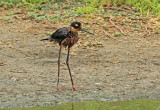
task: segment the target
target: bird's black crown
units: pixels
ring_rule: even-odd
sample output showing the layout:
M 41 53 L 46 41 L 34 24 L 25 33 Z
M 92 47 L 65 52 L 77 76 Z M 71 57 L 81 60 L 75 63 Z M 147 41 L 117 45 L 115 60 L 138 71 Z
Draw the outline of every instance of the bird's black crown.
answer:
M 80 28 L 81 27 L 81 23 L 79 22 L 72 22 L 71 25 L 73 27 L 76 29 Z

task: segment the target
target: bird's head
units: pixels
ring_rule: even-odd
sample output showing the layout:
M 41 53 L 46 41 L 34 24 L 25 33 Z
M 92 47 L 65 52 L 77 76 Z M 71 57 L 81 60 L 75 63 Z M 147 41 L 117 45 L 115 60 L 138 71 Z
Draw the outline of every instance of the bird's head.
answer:
M 72 22 L 71 25 L 71 31 L 76 32 L 81 30 L 81 23 L 79 22 Z
M 72 22 L 71 25 L 71 30 L 72 32 L 83 31 L 88 33 L 94 35 L 94 34 L 87 31 L 83 29 L 82 30 L 82 26 L 80 22 Z

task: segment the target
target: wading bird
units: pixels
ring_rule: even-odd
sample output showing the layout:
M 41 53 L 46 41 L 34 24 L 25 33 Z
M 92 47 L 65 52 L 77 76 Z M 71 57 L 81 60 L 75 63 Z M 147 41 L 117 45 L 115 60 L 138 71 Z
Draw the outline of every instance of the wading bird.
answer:
M 69 56 L 70 48 L 77 42 L 79 38 L 78 37 L 78 31 L 83 31 L 88 33 L 94 35 L 94 34 L 87 31 L 81 28 L 82 27 L 80 22 L 72 22 L 70 26 L 71 27 L 64 27 L 60 28 L 57 30 L 49 37 L 41 40 L 42 41 L 44 40 L 55 41 L 59 43 L 59 50 L 58 65 L 58 76 L 57 87 L 57 91 L 63 92 L 63 90 L 59 89 L 59 83 L 60 67 L 60 63 L 61 47 L 63 46 L 67 48 L 68 48 L 68 52 L 66 62 L 69 72 L 71 80 L 72 86 L 72 91 L 80 91 L 74 87 L 73 79 L 72 78 L 71 71 L 69 65 Z

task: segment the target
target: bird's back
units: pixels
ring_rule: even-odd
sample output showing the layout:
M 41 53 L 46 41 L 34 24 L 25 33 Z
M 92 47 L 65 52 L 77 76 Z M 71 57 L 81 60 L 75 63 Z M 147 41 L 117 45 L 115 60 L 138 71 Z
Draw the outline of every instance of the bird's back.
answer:
M 68 35 L 70 31 L 70 27 L 64 27 L 60 28 L 53 33 L 50 38 L 52 39 L 50 40 L 54 40 L 60 43 L 61 42 L 67 37 L 68 37 Z
M 69 46 L 67 47 L 72 47 L 78 40 L 79 39 L 78 36 L 78 32 L 73 32 L 71 31 L 71 27 L 63 27 L 58 29 L 49 37 L 41 40 L 41 41 L 46 40 L 55 41 L 59 43 L 59 45 L 62 45 L 66 47 Z

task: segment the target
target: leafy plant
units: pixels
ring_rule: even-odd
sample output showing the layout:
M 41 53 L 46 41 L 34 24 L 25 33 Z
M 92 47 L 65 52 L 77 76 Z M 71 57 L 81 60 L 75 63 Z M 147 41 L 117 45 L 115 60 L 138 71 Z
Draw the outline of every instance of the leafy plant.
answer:
M 49 32 L 44 33 L 47 35 L 51 35 L 53 33 Z
M 88 7 L 84 7 L 78 8 L 76 12 L 79 14 L 89 14 L 98 12 L 99 11 L 95 8 L 90 6 L 86 6 Z
M 16 8 L 22 7 L 23 5 L 23 3 L 19 2 L 21 3 L 17 3 L 16 6 Z
M 10 11 L 10 12 L 5 15 L 7 16 L 11 16 L 15 13 L 12 11 Z
M 32 12 L 28 12 L 30 13 L 27 13 L 27 17 L 31 18 L 35 18 L 36 16 L 37 15 Z
M 4 21 L 11 21 L 11 18 L 10 17 L 6 17 L 5 16 Z
M 46 3 L 48 1 L 46 0 L 21 0 L 21 2 L 25 5 L 23 6 L 29 7 L 30 10 L 36 9 L 40 9 L 42 7 L 40 6 L 44 6 L 42 4 Z
M 131 25 L 135 28 L 140 28 L 140 26 L 136 23 L 135 23 Z
M 98 45 L 102 45 L 102 42 L 98 41 L 96 41 L 97 46 Z
M 33 12 L 28 12 L 27 15 L 28 18 L 39 20 L 43 20 L 48 18 L 48 15 L 44 13 L 41 13 L 37 14 Z
M 117 37 L 121 36 L 123 34 L 120 32 L 115 32 L 114 36 Z
M 155 34 L 159 34 L 159 33 L 158 29 L 155 29 L 154 32 Z
M 0 3 L 0 7 L 3 7 L 4 6 L 4 2 L 2 0 Z

